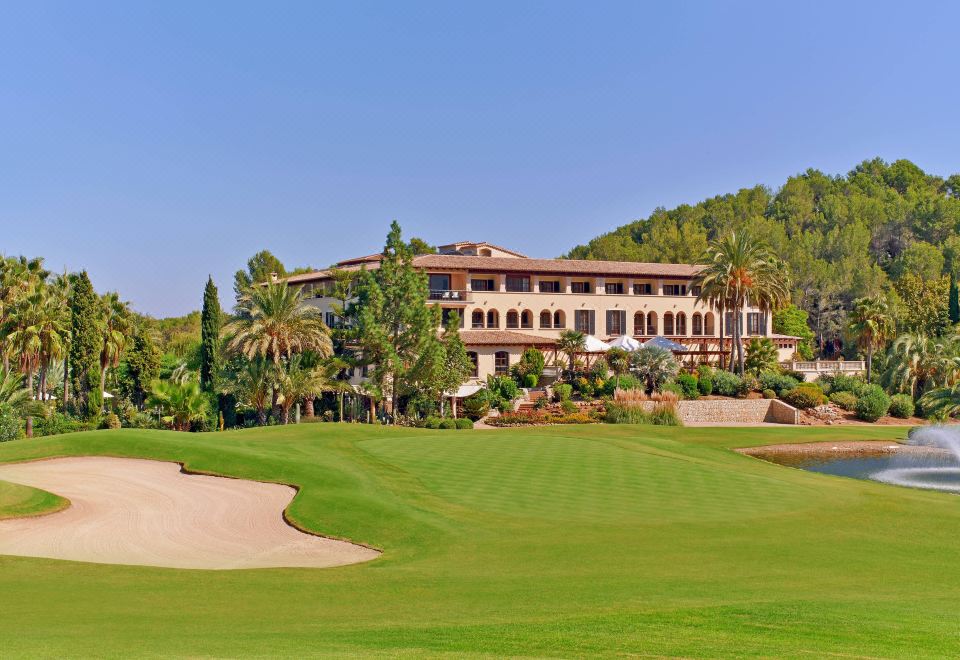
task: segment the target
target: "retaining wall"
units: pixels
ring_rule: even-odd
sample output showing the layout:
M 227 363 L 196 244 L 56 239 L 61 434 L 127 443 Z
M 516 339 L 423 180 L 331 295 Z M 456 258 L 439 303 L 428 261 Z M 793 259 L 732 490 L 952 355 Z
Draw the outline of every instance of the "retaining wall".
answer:
M 766 423 L 799 424 L 799 410 L 779 400 L 773 399 L 718 399 L 716 400 L 688 400 L 678 402 L 677 407 L 678 416 L 684 424 L 693 423 L 711 424 L 728 423 Z M 656 405 L 652 402 L 645 402 L 645 408 L 651 409 Z

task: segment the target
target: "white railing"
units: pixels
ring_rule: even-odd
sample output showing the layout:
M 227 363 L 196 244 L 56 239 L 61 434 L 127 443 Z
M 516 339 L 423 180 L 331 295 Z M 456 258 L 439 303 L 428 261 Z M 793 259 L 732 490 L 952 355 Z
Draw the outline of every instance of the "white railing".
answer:
M 794 361 L 782 363 L 784 367 L 795 371 L 820 374 L 825 373 L 849 372 L 856 373 L 864 372 L 866 369 L 865 361 L 859 360 L 854 360 L 846 361 L 842 360 L 832 361 L 825 361 L 818 360 L 814 361 Z

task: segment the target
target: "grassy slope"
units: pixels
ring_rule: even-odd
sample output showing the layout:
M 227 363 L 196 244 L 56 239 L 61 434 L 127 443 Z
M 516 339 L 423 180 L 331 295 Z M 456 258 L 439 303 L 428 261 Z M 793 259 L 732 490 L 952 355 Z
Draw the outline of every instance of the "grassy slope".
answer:
M 54 494 L 34 488 L 17 484 L 0 481 L 0 519 L 39 515 L 50 513 L 60 510 L 69 505 L 69 501 Z
M 8 603 L 0 622 L 5 654 L 202 655 L 410 654 L 570 655 L 609 654 L 822 656 L 831 653 L 876 656 L 942 656 L 959 654 L 960 564 L 954 560 L 960 531 L 960 498 L 820 475 L 768 464 L 728 451 L 727 447 L 798 441 L 901 438 L 904 428 L 688 429 L 600 426 L 465 432 L 445 432 L 330 425 L 305 425 L 200 436 L 148 431 L 96 432 L 0 445 L 0 461 L 53 455 L 105 454 L 181 460 L 194 469 L 303 485 L 289 513 L 307 528 L 383 547 L 385 555 L 373 563 L 335 569 L 207 572 L 96 565 L 0 556 L 0 592 Z

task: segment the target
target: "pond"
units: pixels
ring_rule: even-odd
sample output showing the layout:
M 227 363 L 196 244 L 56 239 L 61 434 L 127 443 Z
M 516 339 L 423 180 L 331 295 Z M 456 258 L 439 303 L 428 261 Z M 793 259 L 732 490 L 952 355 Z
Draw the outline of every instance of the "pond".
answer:
M 932 426 L 914 430 L 910 435 L 906 445 L 894 451 L 882 451 L 852 454 L 784 453 L 756 454 L 766 460 L 823 474 L 864 479 L 913 488 L 924 488 L 952 493 L 960 493 L 960 432 L 953 428 Z

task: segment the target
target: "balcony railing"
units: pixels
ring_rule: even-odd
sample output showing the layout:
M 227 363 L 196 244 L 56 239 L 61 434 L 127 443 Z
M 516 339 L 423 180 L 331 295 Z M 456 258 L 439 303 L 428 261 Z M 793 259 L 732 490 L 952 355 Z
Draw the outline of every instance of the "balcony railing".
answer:
M 820 373 L 852 372 L 856 373 L 865 371 L 865 361 L 856 360 L 844 361 L 816 361 L 793 361 L 782 363 L 792 370 L 803 372 Z
M 463 290 L 449 290 L 433 289 L 429 291 L 428 299 L 431 301 L 446 302 L 468 302 L 472 299 L 470 296 L 471 292 Z

